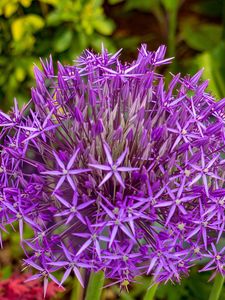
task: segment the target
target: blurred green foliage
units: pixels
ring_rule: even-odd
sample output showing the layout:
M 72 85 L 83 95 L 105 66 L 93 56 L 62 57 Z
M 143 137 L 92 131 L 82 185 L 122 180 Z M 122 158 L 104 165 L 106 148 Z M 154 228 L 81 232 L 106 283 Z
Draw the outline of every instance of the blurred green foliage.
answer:
M 64 63 L 70 63 L 87 46 L 99 51 L 102 41 L 111 52 L 121 47 L 125 48 L 125 59 L 130 60 L 135 57 L 136 49 L 140 43 L 147 42 L 152 50 L 164 42 L 168 47 L 168 56 L 176 56 L 176 60 L 170 71 L 175 72 L 192 73 L 205 66 L 204 78 L 210 78 L 210 88 L 215 96 L 220 98 L 225 96 L 225 23 L 224 19 L 225 13 L 225 0 L 125 0 L 22 0 L 0 0 L 0 7 L 0 99 L 2 108 L 7 110 L 11 104 L 14 96 L 21 102 L 27 101 L 30 96 L 30 88 L 33 83 L 33 64 L 39 64 L 39 57 L 48 57 L 51 53 L 55 60 L 60 60 Z
M 5 105 L 10 104 L 14 96 L 18 97 L 20 101 L 28 100 L 29 92 L 28 88 L 32 85 L 33 67 L 34 63 L 38 64 L 39 57 L 47 57 L 51 52 L 55 58 L 63 60 L 64 62 L 73 60 L 76 54 L 80 53 L 85 47 L 93 47 L 96 49 L 100 46 L 102 41 L 112 49 L 113 48 L 111 40 L 106 38 L 112 33 L 115 27 L 114 22 L 105 16 L 103 6 L 103 0 L 79 0 L 75 1 L 71 0 L 41 0 L 37 1 L 31 0 L 0 0 L 0 64 L 1 68 L 0 83 L 0 99 Z
M 145 41 L 153 50 L 162 43 L 168 45 L 168 56 L 176 56 L 175 64 L 168 70 L 172 72 L 192 73 L 205 66 L 204 78 L 210 78 L 210 89 L 217 98 L 225 97 L 225 0 L 107 0 L 0 0 L 0 95 L 1 107 L 7 111 L 15 95 L 20 103 L 28 100 L 30 96 L 30 88 L 33 83 L 33 64 L 39 64 L 39 57 L 48 57 L 51 53 L 55 60 L 60 60 L 64 63 L 70 63 L 84 48 L 89 47 L 97 51 L 100 49 L 102 41 L 111 52 L 121 47 L 125 48 L 123 58 L 129 61 L 136 57 L 136 48 Z
M 168 283 L 159 285 L 156 291 L 155 295 L 154 300 L 204 300 L 208 299 L 213 283 L 208 281 L 210 277 L 210 272 L 199 273 L 197 267 L 195 267 L 191 270 L 189 278 L 182 278 L 181 283 L 177 284 Z M 113 286 L 110 288 L 104 290 L 103 293 L 102 300 L 116 299 L 125 300 L 136 300 L 138 299 L 143 300 L 145 294 L 151 283 L 151 279 L 146 277 L 137 278 L 137 283 L 133 284 L 129 289 L 129 294 L 125 290 L 121 292 L 118 286 Z M 220 300 L 225 300 L 225 287 L 224 285 L 221 295 Z

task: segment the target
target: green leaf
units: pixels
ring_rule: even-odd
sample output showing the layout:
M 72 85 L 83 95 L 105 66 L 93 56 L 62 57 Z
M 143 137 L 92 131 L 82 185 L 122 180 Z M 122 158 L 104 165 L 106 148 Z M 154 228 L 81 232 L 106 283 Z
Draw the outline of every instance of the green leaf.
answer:
M 6 5 L 4 9 L 5 9 L 4 12 L 5 17 L 8 18 L 15 13 L 18 8 L 18 4 L 16 3 L 10 3 Z
M 132 36 L 124 37 L 119 40 L 120 46 L 121 47 L 125 49 L 129 49 L 131 51 L 136 51 L 136 49 L 141 42 L 141 37 L 139 36 L 134 35 Z
M 12 22 L 11 28 L 13 39 L 16 41 L 18 41 L 23 37 L 24 33 L 25 29 L 24 31 L 23 20 L 21 19 L 16 19 L 16 20 Z
M 125 0 L 108 0 L 108 3 L 112 5 L 114 5 L 122 2 Z
M 125 0 L 108 0 L 109 4 L 114 5 L 122 2 Z
M 49 26 L 58 26 L 61 22 L 61 15 L 58 11 L 54 11 L 48 14 L 46 19 L 48 27 Z
M 180 0 L 161 0 L 162 3 L 167 11 L 174 11 L 178 9 L 180 2 Z
M 58 3 L 59 5 L 60 0 L 38 0 L 41 2 L 55 6 L 57 6 Z
M 57 33 L 57 34 L 54 41 L 54 48 L 56 52 L 62 52 L 66 50 L 70 47 L 73 37 L 73 31 L 69 29 L 65 30 L 64 28 L 62 32 L 61 29 L 59 33 Z
M 36 31 L 40 29 L 44 26 L 44 21 L 40 16 L 33 14 L 29 14 L 29 15 L 18 18 L 13 21 L 11 25 L 12 34 L 15 41 L 19 41 L 23 38 L 26 33 L 31 33 Z
M 100 36 L 96 33 L 91 36 L 91 40 L 89 40 L 90 45 L 95 49 L 98 51 L 101 51 L 102 43 L 104 46 L 104 47 L 108 49 L 108 51 L 112 53 L 117 51 L 118 49 L 116 48 L 112 39 L 108 37 Z
M 2 277 L 1 275 L 2 279 L 7 279 L 11 276 L 12 272 L 12 268 L 11 265 L 6 265 L 8 266 L 3 267 L 1 271 L 2 275 Z
M 101 271 L 97 273 L 92 272 L 89 279 L 86 295 L 85 300 L 100 300 L 102 291 L 102 289 L 104 282 L 104 272 Z
M 150 11 L 159 6 L 160 2 L 160 0 L 154 0 L 150 1 L 142 0 L 128 0 L 125 6 L 126 11 L 127 10 L 132 10 L 137 9 L 141 11 Z
M 158 284 L 155 283 L 154 285 L 148 288 L 148 290 L 147 290 L 143 300 L 154 300 L 154 298 L 156 291 L 158 287 Z
M 225 67 L 224 69 L 225 63 L 225 55 L 224 57 L 225 49 L 225 43 L 221 42 L 217 47 L 210 51 L 206 51 L 199 55 L 193 60 L 192 64 L 195 63 L 197 64 L 197 68 L 200 68 L 204 66 L 204 70 L 203 77 L 205 79 L 210 79 L 209 84 L 209 90 L 213 92 L 214 96 L 218 99 L 225 97 Z
M 29 7 L 31 4 L 32 0 L 19 0 L 20 3 L 25 7 Z
M 222 16 L 223 8 L 223 0 L 217 0 L 215 6 L 215 0 L 206 0 L 202 1 L 197 1 L 193 4 L 191 6 L 192 11 L 199 13 L 197 14 L 202 14 L 208 16 L 217 17 Z
M 165 285 L 162 284 L 158 286 L 158 288 L 156 292 L 157 299 L 164 300 L 164 299 L 173 300 L 177 300 L 186 299 L 191 300 L 189 296 L 189 298 L 183 296 L 188 296 L 188 293 L 186 289 L 185 283 L 186 282 L 182 281 L 182 285 L 173 285 L 169 283 L 168 283 Z M 196 298 L 195 300 L 197 300 Z
M 25 68 L 19 67 L 17 67 L 15 71 L 15 76 L 18 81 L 21 82 L 25 79 L 26 73 L 24 69 Z
M 224 282 L 224 276 L 223 276 L 219 273 L 218 273 L 215 278 L 214 281 L 213 288 L 212 286 L 211 292 L 209 298 L 209 300 L 219 300 L 222 289 Z
M 189 21 L 185 21 L 182 26 L 182 30 L 181 34 L 183 38 L 189 47 L 195 50 L 201 51 L 213 49 L 216 45 L 220 42 L 222 34 L 222 30 L 221 26 L 214 24 L 197 24 L 197 23 L 190 20 Z
M 44 19 L 38 15 L 32 14 L 30 14 L 25 17 L 24 17 L 20 19 L 24 19 L 24 25 L 28 27 L 29 26 L 33 27 L 32 28 L 32 31 L 38 30 L 42 28 L 44 25 Z
M 101 34 L 105 35 L 109 35 L 112 34 L 113 30 L 115 29 L 115 25 L 113 21 L 109 19 L 101 18 L 95 20 L 93 25 L 96 30 Z

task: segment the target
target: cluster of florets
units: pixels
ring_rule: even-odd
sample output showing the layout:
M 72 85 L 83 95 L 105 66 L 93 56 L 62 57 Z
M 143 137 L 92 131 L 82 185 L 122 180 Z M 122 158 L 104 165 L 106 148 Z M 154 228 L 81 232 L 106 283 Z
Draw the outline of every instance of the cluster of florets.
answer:
M 208 81 L 200 82 L 202 71 L 192 76 L 171 75 L 171 82 L 166 86 L 164 77 L 155 71 L 157 67 L 172 62 L 164 58 L 166 48 L 162 46 L 155 52 L 149 52 L 142 44 L 136 61 L 130 64 L 122 64 L 118 58 L 119 52 L 111 56 L 104 47 L 99 55 L 86 50 L 73 66 L 64 66 L 58 63 L 58 72 L 54 72 L 52 60 L 42 62 L 43 72 L 35 66 L 36 87 L 32 89 L 32 98 L 22 109 L 18 110 L 17 101 L 9 114 L 0 113 L 1 137 L 1 160 L 0 175 L 1 189 L 0 200 L 1 230 L 8 224 L 19 223 L 21 244 L 27 255 L 25 263 L 39 271 L 32 278 L 43 277 L 46 287 L 49 277 L 58 283 L 53 273 L 60 269 L 64 272 L 62 284 L 72 271 L 83 285 L 80 267 L 89 271 L 104 271 L 106 277 L 125 285 L 139 275 L 150 274 L 158 281 L 179 280 L 196 261 L 208 259 L 202 270 L 214 270 L 213 277 L 218 271 L 225 276 L 225 249 L 220 246 L 225 224 L 225 99 L 218 102 L 206 91 Z M 23 236 L 24 222 L 33 229 L 33 238 L 26 240 Z

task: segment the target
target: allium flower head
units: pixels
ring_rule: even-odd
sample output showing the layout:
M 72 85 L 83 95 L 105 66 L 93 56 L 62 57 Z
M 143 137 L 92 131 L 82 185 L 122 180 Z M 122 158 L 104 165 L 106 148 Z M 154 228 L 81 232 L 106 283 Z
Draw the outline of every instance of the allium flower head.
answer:
M 27 256 L 25 263 L 38 271 L 32 278 L 43 278 L 46 290 L 49 278 L 58 282 L 53 273 L 60 269 L 64 272 L 61 285 L 73 272 L 83 286 L 80 268 L 90 271 L 104 270 L 105 276 L 121 284 L 133 281 L 137 275 L 152 274 L 157 281 L 180 280 L 181 275 L 187 275 L 190 267 L 203 258 L 209 261 L 201 271 L 211 270 L 225 274 L 225 250 L 218 245 L 224 232 L 225 218 L 225 98 L 218 102 L 206 90 L 208 82 L 201 79 L 202 70 L 193 76 L 172 75 L 169 85 L 156 69 L 172 60 L 164 58 L 166 49 L 163 45 L 154 52 L 150 52 L 142 44 L 136 61 L 130 64 L 123 64 L 119 59 L 119 52 L 111 56 L 104 47 L 99 55 L 87 50 L 70 67 L 59 64 L 57 73 L 53 68 L 52 59 L 43 63 L 43 72 L 35 66 L 36 87 L 32 89 L 32 99 L 19 111 L 17 101 L 9 114 L 0 113 L 1 136 L 0 199 L 1 229 L 5 230 L 5 225 L 18 221 L 22 246 Z M 25 240 L 23 236 L 24 222 L 33 229 L 33 239 Z

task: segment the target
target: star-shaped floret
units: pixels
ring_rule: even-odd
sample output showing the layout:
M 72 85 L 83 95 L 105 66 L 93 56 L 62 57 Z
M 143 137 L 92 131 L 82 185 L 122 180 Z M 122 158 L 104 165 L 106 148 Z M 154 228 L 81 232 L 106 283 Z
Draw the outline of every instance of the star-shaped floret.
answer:
M 59 126 L 59 124 L 53 124 L 53 122 L 51 120 L 53 113 L 54 109 L 52 109 L 48 114 L 42 124 L 41 123 L 39 119 L 37 114 L 35 114 L 31 109 L 30 112 L 31 114 L 33 119 L 32 126 L 18 126 L 21 128 L 25 130 L 28 136 L 23 142 L 31 140 L 40 135 L 45 142 L 46 140 L 45 132 L 49 131 Z
M 77 190 L 74 182 L 71 176 L 72 175 L 76 175 L 90 171 L 90 169 L 71 169 L 75 161 L 77 156 L 80 149 L 78 148 L 70 159 L 66 167 L 65 165 L 56 153 L 56 152 L 53 151 L 53 154 L 61 170 L 51 171 L 47 171 L 41 172 L 41 174 L 55 176 L 60 176 L 60 178 L 57 184 L 53 193 L 60 188 L 64 182 L 66 178 L 70 185 L 73 189 L 75 191 Z
M 74 191 L 73 199 L 71 204 L 64 199 L 64 198 L 57 194 L 55 194 L 56 198 L 65 206 L 68 208 L 58 213 L 54 216 L 68 216 L 66 223 L 67 224 L 75 217 L 76 217 L 84 224 L 86 224 L 86 222 L 83 216 L 80 212 L 80 210 L 82 210 L 86 208 L 96 200 L 94 200 L 86 201 L 86 202 L 79 204 L 78 203 L 78 195 L 76 191 Z
M 170 207 L 166 221 L 165 225 L 167 225 L 170 223 L 169 222 L 175 213 L 177 209 L 179 211 L 184 215 L 188 214 L 187 213 L 184 204 L 192 200 L 197 198 L 199 196 L 196 194 L 189 194 L 185 195 L 184 193 L 185 181 L 186 181 L 185 176 L 180 184 L 180 186 L 177 190 L 176 188 L 176 193 L 175 195 L 174 190 L 171 189 L 167 186 L 166 188 L 171 200 L 167 201 L 161 201 L 156 204 L 155 207 L 159 208 Z
M 197 182 L 201 179 L 203 180 L 203 182 L 205 190 L 207 196 L 209 196 L 209 189 L 208 184 L 207 177 L 214 178 L 219 180 L 223 180 L 219 176 L 211 171 L 210 170 L 215 163 L 218 158 L 219 158 L 220 154 L 219 154 L 215 156 L 206 164 L 205 159 L 206 161 L 206 154 L 204 153 L 202 147 L 201 149 L 201 166 L 196 165 L 194 164 L 190 164 L 191 167 L 196 171 L 197 171 L 197 175 L 194 178 L 189 184 L 190 186 Z
M 68 277 L 73 270 L 74 274 L 80 283 L 83 288 L 84 286 L 84 284 L 82 276 L 79 270 L 79 267 L 83 267 L 88 268 L 90 267 L 90 265 L 82 263 L 79 262 L 76 258 L 67 248 L 62 242 L 61 245 L 61 246 L 65 255 L 65 260 L 62 260 L 54 261 L 47 264 L 50 265 L 57 267 L 63 267 L 66 269 L 62 278 L 60 285 L 61 286 Z
M 105 176 L 99 185 L 100 188 L 105 182 L 106 182 L 114 175 L 119 184 L 124 188 L 125 188 L 125 185 L 123 180 L 120 174 L 120 172 L 128 172 L 132 171 L 139 170 L 139 168 L 134 168 L 130 167 L 120 166 L 124 160 L 128 151 L 127 147 L 124 152 L 120 155 L 118 159 L 114 162 L 107 143 L 104 143 L 103 145 L 106 156 L 108 163 L 108 165 L 96 164 L 89 164 L 89 166 L 99 170 L 108 171 L 107 175 Z
M 54 269 L 48 268 L 48 267 L 44 260 L 42 262 L 43 266 L 41 266 L 36 263 L 31 259 L 28 259 L 24 260 L 27 265 L 27 266 L 31 266 L 35 269 L 39 271 L 40 272 L 28 278 L 25 282 L 27 282 L 38 279 L 39 278 L 43 278 L 44 292 L 44 298 L 45 298 L 47 290 L 49 279 L 50 279 L 60 286 L 60 283 L 57 278 L 52 275 L 51 272 L 54 272 Z
M 223 276 L 225 275 L 224 264 L 224 258 L 225 248 L 224 246 L 221 250 L 217 250 L 215 245 L 216 244 L 212 243 L 211 244 L 211 245 L 212 250 L 207 252 L 209 253 L 202 255 L 205 257 L 208 259 L 209 259 L 209 261 L 200 271 L 200 272 L 205 271 L 210 271 L 214 270 L 215 271 L 212 275 L 210 279 L 213 279 L 218 272 L 222 274 Z
M 18 125 L 20 120 L 21 120 L 21 117 L 24 110 L 24 108 L 20 111 L 18 106 L 18 102 L 16 98 L 14 100 L 14 107 L 12 109 L 12 113 L 10 113 L 10 115 L 7 114 L 2 111 L 0 111 L 0 127 L 12 127 Z
M 112 211 L 106 206 L 102 204 L 104 203 L 100 203 L 101 206 L 104 211 L 105 214 L 109 220 L 100 223 L 93 226 L 102 228 L 106 226 L 112 227 L 111 228 L 111 233 L 109 243 L 109 248 L 111 248 L 111 247 L 114 242 L 117 235 L 119 231 L 123 232 L 127 237 L 135 243 L 136 243 L 136 240 L 134 234 L 130 230 L 129 226 L 127 226 L 129 223 L 131 218 L 138 218 L 135 216 L 129 216 L 127 215 L 127 211 L 123 208 L 115 207 L 113 211 Z
M 186 122 L 186 124 L 182 127 L 178 121 L 177 120 L 176 125 L 177 129 L 172 128 L 168 128 L 168 131 L 173 133 L 178 134 L 178 135 L 172 146 L 171 151 L 173 151 L 182 139 L 185 143 L 188 143 L 193 139 L 199 138 L 199 135 L 198 135 L 189 131 L 191 130 L 188 128 L 191 122 L 190 121 Z
M 79 256 L 81 254 L 92 244 L 100 260 L 101 260 L 101 250 L 102 252 L 101 245 L 104 243 L 108 243 L 109 241 L 109 237 L 104 236 L 101 234 L 102 230 L 101 226 L 99 229 L 93 228 L 93 223 L 92 225 L 87 217 L 86 218 L 86 222 L 88 229 L 88 231 L 83 233 L 77 232 L 72 234 L 75 236 L 86 239 L 85 240 L 84 243 L 81 245 L 77 253 L 76 252 L 76 256 Z
M 204 137 L 204 136 L 203 132 L 207 129 L 206 128 L 201 119 L 202 119 L 202 117 L 200 113 L 201 112 L 196 111 L 196 108 L 194 104 L 193 98 L 191 96 L 191 108 L 189 108 L 185 103 L 183 104 L 187 107 L 186 108 L 192 116 L 192 123 L 195 123 L 197 126 L 199 132 L 202 137 Z

